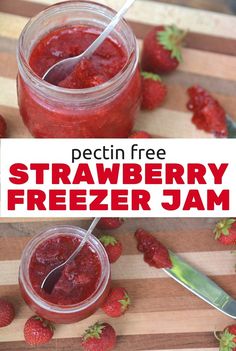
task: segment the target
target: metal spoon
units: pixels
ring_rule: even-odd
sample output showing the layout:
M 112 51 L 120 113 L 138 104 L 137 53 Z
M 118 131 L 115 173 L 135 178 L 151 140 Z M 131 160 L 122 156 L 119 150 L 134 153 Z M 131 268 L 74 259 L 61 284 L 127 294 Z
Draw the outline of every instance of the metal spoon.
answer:
M 50 294 L 52 291 L 55 285 L 58 281 L 61 276 L 63 270 L 65 266 L 71 262 L 72 262 L 82 249 L 85 244 L 88 240 L 90 235 L 96 226 L 100 219 L 101 218 L 95 218 L 92 222 L 83 239 L 80 244 L 76 249 L 69 257 L 67 260 L 49 272 L 47 276 L 44 279 L 41 285 L 41 288 L 46 292 Z
M 123 16 L 131 6 L 135 0 L 127 0 L 123 6 L 115 16 L 109 24 L 96 40 L 81 54 L 77 56 L 67 58 L 58 62 L 48 69 L 42 78 L 46 81 L 55 85 L 56 85 L 67 77 L 74 69 L 75 65 L 77 65 L 82 59 L 91 57 L 92 55 L 108 36 L 119 22 Z

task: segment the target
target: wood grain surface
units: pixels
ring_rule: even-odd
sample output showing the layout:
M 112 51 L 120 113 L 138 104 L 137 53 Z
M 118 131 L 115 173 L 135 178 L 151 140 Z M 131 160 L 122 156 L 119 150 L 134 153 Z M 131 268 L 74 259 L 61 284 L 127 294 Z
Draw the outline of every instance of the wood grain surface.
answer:
M 231 253 L 232 247 L 225 248 L 213 239 L 212 229 L 218 219 L 127 219 L 123 226 L 112 232 L 122 242 L 124 249 L 123 255 L 112 267 L 112 274 L 113 286 L 125 286 L 132 298 L 132 304 L 126 315 L 118 319 L 110 319 L 100 310 L 88 319 L 72 325 L 57 325 L 54 340 L 47 345 L 37 348 L 37 350 L 63 350 L 80 351 L 80 336 L 86 327 L 97 320 L 106 321 L 112 324 L 118 333 L 117 351 L 137 350 L 156 351 L 166 350 L 197 351 L 217 351 L 217 342 L 214 337 L 213 331 L 220 330 L 232 320 L 214 309 L 171 279 L 161 270 L 149 267 L 143 260 L 142 255 L 138 253 L 133 235 L 137 227 L 143 227 L 149 230 L 168 247 L 180 255 L 193 265 L 209 276 L 230 294 L 236 298 L 235 277 L 235 256 Z M 31 349 L 23 342 L 23 327 L 26 319 L 33 314 L 21 298 L 17 282 L 17 276 L 20 257 L 24 246 L 33 235 L 49 227 L 63 223 L 59 221 L 54 222 L 1 224 L 0 229 L 0 296 L 6 296 L 15 304 L 17 312 L 15 321 L 9 326 L 0 330 L 0 350 L 3 351 Z M 67 223 L 88 228 L 89 220 L 79 221 L 72 221 L 68 220 Z M 102 232 L 97 230 L 96 235 Z
M 211 91 L 218 98 L 232 118 L 236 119 L 235 107 L 236 75 L 236 17 L 231 15 L 175 5 L 156 1 L 144 0 L 137 0 L 135 4 L 126 17 L 136 34 L 142 49 L 142 38 L 152 26 L 159 23 L 169 24 L 174 23 L 189 31 L 186 41 L 186 46 L 184 50 L 184 62 L 176 73 L 163 77 L 169 87 L 169 95 L 165 104 L 162 108 L 152 112 L 140 112 L 135 127 L 137 129 L 143 129 L 149 132 L 154 136 L 171 137 L 207 138 L 212 136 L 204 132 L 197 130 L 191 122 L 191 115 L 186 108 L 187 97 L 186 90 L 192 84 L 200 84 Z M 56 2 L 55 0 L 0 0 L 0 87 L 0 113 L 6 117 L 8 122 L 9 137 L 30 137 L 29 133 L 21 120 L 18 109 L 15 79 L 17 72 L 17 67 L 15 55 L 17 40 L 24 26 L 30 17 L 36 14 L 47 6 Z M 101 2 L 118 10 L 124 0 L 101 0 Z M 220 0 L 215 3 L 215 10 L 219 9 Z M 183 5 L 184 1 L 179 2 Z

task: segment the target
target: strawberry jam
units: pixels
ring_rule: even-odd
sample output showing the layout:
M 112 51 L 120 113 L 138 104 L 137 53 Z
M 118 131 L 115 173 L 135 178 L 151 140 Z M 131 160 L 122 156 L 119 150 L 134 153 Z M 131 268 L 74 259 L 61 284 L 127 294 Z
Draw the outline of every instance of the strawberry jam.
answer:
M 43 280 L 50 271 L 65 261 L 79 245 L 80 241 L 78 238 L 69 236 L 59 236 L 47 240 L 38 247 L 32 256 L 29 267 L 29 275 L 32 286 L 36 293 L 44 299 L 54 304 L 61 305 L 71 305 L 76 304 L 86 299 L 94 293 L 98 285 L 101 274 L 101 264 L 97 254 L 87 245 L 85 245 L 81 252 L 73 262 L 66 266 L 62 273 L 61 277 L 55 286 L 51 294 L 47 294 L 41 287 Z
M 76 56 L 84 52 L 87 47 L 91 45 L 93 41 L 97 38 L 100 33 L 97 29 L 84 26 L 73 26 L 58 29 L 48 34 L 37 43 L 32 52 L 30 58 L 29 63 L 34 72 L 39 76 L 42 77 L 47 70 L 56 63 L 65 58 Z M 79 89 L 90 88 L 104 83 L 114 77 L 124 66 L 127 60 L 127 54 L 124 49 L 119 43 L 107 38 L 91 57 L 90 59 L 85 59 L 77 64 L 71 74 L 58 84 L 61 87 L 73 89 Z
M 154 236 L 142 229 L 138 229 L 135 233 L 135 238 L 137 239 L 138 245 L 137 247 L 140 252 L 144 253 L 144 261 L 150 265 L 151 266 L 159 269 L 160 268 L 172 268 L 172 263 L 170 258 L 169 253 L 165 246 L 157 240 Z
M 83 248 L 76 258 L 69 264 L 65 266 L 60 278 L 55 285 L 51 293 L 45 292 L 41 287 L 43 280 L 50 271 L 65 261 L 78 246 L 86 232 L 79 228 L 71 226 L 63 226 L 52 228 L 34 237 L 27 245 L 22 255 L 19 272 L 19 283 L 23 298 L 32 310 L 45 319 L 58 323 L 72 323 L 86 318 L 95 312 L 103 303 L 109 291 L 110 285 L 110 264 L 105 249 L 98 239 L 91 234 L 89 241 Z
M 83 1 L 67 1 L 48 8 L 28 23 L 21 35 L 18 46 L 17 54 L 19 71 L 18 78 L 18 99 L 21 115 L 25 124 L 33 136 L 43 138 L 127 138 L 133 128 L 135 117 L 140 107 L 141 85 L 140 74 L 138 68 L 138 49 L 136 40 L 132 31 L 123 20 L 89 59 L 82 60 L 67 77 L 61 81 L 50 84 L 41 79 L 44 73 L 53 65 L 63 59 L 81 54 L 101 33 L 103 26 L 98 27 L 97 23 L 108 24 L 114 15 L 114 11 L 99 4 Z M 81 11 L 82 20 L 78 19 Z M 89 19 L 86 25 L 86 15 Z M 96 19 L 93 24 L 92 18 Z M 47 17 L 48 22 L 44 24 Z
M 199 86 L 193 86 L 188 89 L 188 93 L 190 98 L 187 105 L 188 109 L 193 112 L 192 122 L 195 124 L 198 129 L 201 129 L 207 132 L 212 133 L 217 137 L 227 137 L 228 135 L 227 125 L 226 118 L 226 113 L 225 111 L 218 101 L 213 98 L 206 90 Z

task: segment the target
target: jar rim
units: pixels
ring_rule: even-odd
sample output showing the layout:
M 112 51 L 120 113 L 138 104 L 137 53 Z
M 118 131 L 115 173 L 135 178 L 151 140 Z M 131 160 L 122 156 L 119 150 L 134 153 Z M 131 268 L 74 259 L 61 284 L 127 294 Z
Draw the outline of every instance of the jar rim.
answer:
M 93 6 L 107 11 L 111 20 L 117 12 L 111 8 L 107 6 L 93 1 L 87 0 L 71 0 L 69 1 L 64 1 L 50 6 L 36 15 L 37 16 L 32 17 L 25 26 L 20 35 L 17 46 L 17 60 L 20 73 L 22 73 L 20 69 L 23 63 L 25 73 L 32 83 L 38 87 L 39 85 L 43 88 L 49 90 L 53 93 L 57 93 L 69 95 L 73 96 L 76 95 L 84 95 L 102 92 L 115 85 L 119 83 L 122 79 L 124 74 L 130 66 L 130 64 L 133 60 L 133 72 L 138 62 L 139 52 L 138 44 L 134 34 L 132 30 L 126 21 L 122 18 L 119 23 L 123 25 L 128 30 L 132 37 L 134 47 L 127 59 L 126 63 L 122 69 L 113 77 L 107 81 L 103 83 L 93 87 L 80 89 L 76 89 L 66 88 L 54 85 L 49 83 L 38 76 L 33 70 L 30 66 L 24 54 L 23 50 L 24 38 L 25 34 L 29 31 L 32 25 L 42 18 L 54 12 L 56 13 L 59 8 L 71 9 L 76 6 Z
M 105 249 L 99 240 L 91 233 L 88 242 L 98 255 L 102 267 L 101 276 L 97 288 L 94 293 L 84 300 L 76 304 L 59 306 L 48 301 L 42 298 L 32 287 L 29 275 L 29 267 L 32 256 L 38 246 L 49 238 L 60 235 L 65 235 L 78 236 L 82 239 L 86 232 L 87 231 L 82 228 L 70 225 L 57 225 L 59 226 L 49 228 L 39 233 L 30 240 L 25 247 L 22 254 L 19 270 L 19 279 L 23 285 L 24 290 L 29 297 L 36 305 L 45 310 L 55 313 L 65 314 L 82 312 L 84 310 L 95 303 L 103 294 L 106 288 L 110 278 L 110 263 Z

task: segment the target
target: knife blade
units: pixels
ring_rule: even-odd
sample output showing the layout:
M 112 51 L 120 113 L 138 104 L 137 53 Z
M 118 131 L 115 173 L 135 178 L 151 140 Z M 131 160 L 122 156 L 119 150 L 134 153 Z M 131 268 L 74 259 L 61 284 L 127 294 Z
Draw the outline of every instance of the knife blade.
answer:
M 236 122 L 234 121 L 233 120 L 228 114 L 226 117 L 228 132 L 228 138 L 236 138 Z
M 214 282 L 209 278 L 205 275 L 190 265 L 173 252 L 169 251 L 171 260 L 174 266 L 170 269 L 163 269 L 169 276 L 203 300 L 221 312 L 232 318 L 236 318 L 236 301 Z

